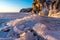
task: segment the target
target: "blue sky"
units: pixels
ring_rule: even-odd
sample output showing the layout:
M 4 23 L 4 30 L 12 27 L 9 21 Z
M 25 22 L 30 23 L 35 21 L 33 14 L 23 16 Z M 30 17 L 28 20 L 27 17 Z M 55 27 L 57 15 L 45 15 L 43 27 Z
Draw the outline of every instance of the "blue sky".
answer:
M 27 8 L 32 7 L 33 0 L 0 0 L 0 12 L 18 12 L 19 10 L 23 8 Z

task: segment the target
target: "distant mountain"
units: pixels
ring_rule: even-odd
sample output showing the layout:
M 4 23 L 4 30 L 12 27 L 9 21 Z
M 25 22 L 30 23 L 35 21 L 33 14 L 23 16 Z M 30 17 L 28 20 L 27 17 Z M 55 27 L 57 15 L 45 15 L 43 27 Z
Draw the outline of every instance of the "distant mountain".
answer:
M 24 8 L 20 10 L 20 14 L 22 12 L 31 12 L 32 10 L 32 8 Z

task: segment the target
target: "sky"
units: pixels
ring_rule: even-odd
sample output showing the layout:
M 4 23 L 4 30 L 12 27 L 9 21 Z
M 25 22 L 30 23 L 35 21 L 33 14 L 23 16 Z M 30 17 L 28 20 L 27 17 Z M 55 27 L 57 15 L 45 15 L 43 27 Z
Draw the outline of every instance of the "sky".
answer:
M 20 10 L 20 9 L 24 8 L 28 8 L 32 7 L 33 0 L 0 0 L 0 12 L 19 12 Z

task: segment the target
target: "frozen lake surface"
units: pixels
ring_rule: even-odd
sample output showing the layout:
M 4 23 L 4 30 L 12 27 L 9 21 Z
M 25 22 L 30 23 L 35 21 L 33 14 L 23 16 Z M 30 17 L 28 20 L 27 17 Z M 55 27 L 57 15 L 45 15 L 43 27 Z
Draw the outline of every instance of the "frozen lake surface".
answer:
M 6 26 L 6 23 L 12 20 L 23 18 L 24 16 L 31 15 L 31 12 L 30 14 L 26 13 L 0 13 L 0 29 L 4 27 L 5 24 Z
M 18 13 L 12 14 L 14 13 L 10 14 L 6 14 L 8 13 L 4 14 L 0 14 L 0 28 L 5 28 L 1 30 L 0 33 L 0 40 L 30 40 L 28 39 L 32 40 L 39 40 L 37 39 L 42 40 L 46 40 L 44 39 L 51 40 L 49 39 L 54 40 L 60 40 L 60 19 L 58 18 L 44 17 L 46 16 L 43 17 L 36 15 L 31 16 L 31 13 Z M 3 27 L 8 27 L 6 28 Z M 7 22 L 7 26 L 6 24 Z M 33 35 L 32 36 L 32 34 L 33 34 Z M 35 39 L 33 39 L 33 38 L 34 38 Z
M 8 19 L 0 19 L 0 29 L 4 27 L 4 26 L 8 26 L 5 24 L 11 20 Z

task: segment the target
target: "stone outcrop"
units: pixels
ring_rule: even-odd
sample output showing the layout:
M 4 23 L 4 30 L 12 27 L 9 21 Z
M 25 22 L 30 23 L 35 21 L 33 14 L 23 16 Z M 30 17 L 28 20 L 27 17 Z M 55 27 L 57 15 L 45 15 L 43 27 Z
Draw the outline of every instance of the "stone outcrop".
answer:
M 49 17 L 60 18 L 60 10 L 59 12 L 55 12 L 58 10 L 50 10 L 48 16 Z
M 32 5 L 32 12 L 36 14 L 38 14 L 42 9 L 42 4 L 40 0 L 34 0 L 34 3 Z
M 52 1 L 48 0 L 47 1 L 45 0 L 34 0 L 34 3 L 32 5 L 32 13 L 39 14 L 37 15 L 44 16 L 55 17 L 59 17 L 57 15 L 59 14 L 60 8 L 60 0 L 50 0 Z M 50 3 L 49 4 L 49 2 L 50 2 Z M 46 9 L 47 9 L 47 10 L 46 11 Z M 44 12 L 44 10 L 45 10 L 45 11 Z

